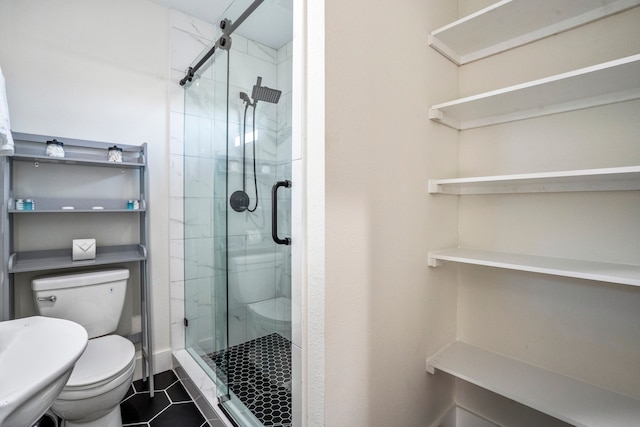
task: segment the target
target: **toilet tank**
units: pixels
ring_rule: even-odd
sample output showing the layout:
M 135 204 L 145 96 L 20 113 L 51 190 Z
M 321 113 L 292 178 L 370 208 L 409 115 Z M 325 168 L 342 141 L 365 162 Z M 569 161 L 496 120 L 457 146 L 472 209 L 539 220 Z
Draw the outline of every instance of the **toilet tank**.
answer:
M 281 273 L 283 254 L 279 252 L 271 251 L 267 252 L 230 256 L 229 274 L 229 283 L 230 293 L 238 303 L 246 304 L 264 300 L 276 297 L 276 295 Z
M 117 328 L 124 304 L 129 273 L 129 269 L 113 269 L 108 270 L 59 275 L 35 278 L 32 282 L 32 287 L 36 308 L 39 315 L 70 320 L 85 326 L 90 339 L 114 332 Z

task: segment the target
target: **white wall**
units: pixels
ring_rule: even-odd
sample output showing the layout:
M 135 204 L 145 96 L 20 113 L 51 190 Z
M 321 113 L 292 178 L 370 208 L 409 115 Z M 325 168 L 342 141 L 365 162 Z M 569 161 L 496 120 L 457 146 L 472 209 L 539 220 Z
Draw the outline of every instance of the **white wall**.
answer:
M 129 144 L 149 143 L 150 211 L 150 259 L 155 353 L 164 353 L 157 369 L 168 368 L 169 330 L 168 209 L 168 111 L 169 37 L 168 10 L 145 0 L 128 1 L 70 0 L 0 0 L 0 63 L 6 78 L 12 129 L 21 132 Z M 21 295 L 23 299 L 30 299 L 27 291 Z M 96 193 L 105 190 L 96 187 Z
M 325 3 L 326 95 L 325 191 L 326 202 L 325 263 L 325 403 L 324 421 L 326 426 L 427 426 L 442 414 L 451 402 L 453 384 L 448 378 L 428 376 L 425 372 L 425 357 L 455 337 L 456 289 L 454 276 L 447 271 L 428 270 L 427 250 L 454 244 L 456 240 L 456 199 L 433 203 L 427 192 L 427 179 L 433 175 L 454 176 L 457 171 L 457 136 L 427 121 L 428 104 L 458 89 L 456 67 L 443 61 L 426 45 L 427 29 L 443 25 L 457 16 L 456 2 L 445 1 L 402 0 L 391 5 L 385 1 L 329 1 Z
M 490 0 L 450 2 L 432 0 L 395 2 L 392 10 L 384 1 L 325 2 L 326 57 L 325 234 L 324 424 L 359 426 L 426 426 L 454 401 L 507 425 L 562 425 L 554 419 L 461 381 L 449 384 L 450 376 L 440 373 L 432 377 L 424 373 L 424 359 L 450 340 L 460 339 L 639 398 L 640 331 L 637 310 L 640 294 L 632 287 L 447 264 L 431 271 L 426 266 L 426 251 L 459 243 L 467 246 L 638 264 L 640 253 L 640 229 L 637 225 L 640 196 L 635 192 L 519 196 L 443 197 L 426 194 L 426 179 L 492 174 L 533 172 L 639 164 L 637 101 L 458 133 L 427 121 L 428 105 L 610 60 L 640 52 L 640 10 L 636 9 L 500 55 L 457 68 L 425 44 L 428 32 L 489 4 Z

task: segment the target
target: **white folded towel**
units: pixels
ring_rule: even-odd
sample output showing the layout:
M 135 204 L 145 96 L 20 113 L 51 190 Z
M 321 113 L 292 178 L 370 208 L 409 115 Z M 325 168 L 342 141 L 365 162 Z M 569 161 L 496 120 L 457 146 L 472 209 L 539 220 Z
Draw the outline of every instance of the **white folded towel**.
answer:
M 0 67 L 0 156 L 10 156 L 14 154 L 14 143 L 11 131 L 7 97 L 6 95 L 5 80 Z

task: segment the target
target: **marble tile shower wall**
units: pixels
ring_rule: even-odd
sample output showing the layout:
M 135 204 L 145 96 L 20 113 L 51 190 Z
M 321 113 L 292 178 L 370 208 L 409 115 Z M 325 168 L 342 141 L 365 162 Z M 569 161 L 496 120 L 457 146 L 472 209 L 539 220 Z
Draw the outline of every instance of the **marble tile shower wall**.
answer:
M 174 351 L 184 348 L 185 337 L 183 323 L 185 315 L 185 297 L 190 315 L 210 320 L 206 322 L 194 322 L 195 328 L 189 328 L 189 340 L 199 342 L 203 351 L 213 351 L 212 345 L 214 336 L 213 311 L 214 298 L 212 282 L 218 272 L 214 267 L 214 246 L 218 243 L 215 236 L 223 236 L 224 232 L 214 226 L 214 210 L 225 208 L 226 200 L 213 197 L 215 191 L 219 194 L 214 174 L 224 172 L 215 156 L 224 151 L 225 129 L 224 116 L 215 116 L 214 111 L 225 108 L 225 66 L 208 67 L 196 83 L 199 89 L 186 92 L 188 111 L 185 111 L 185 90 L 177 84 L 190 64 L 219 35 L 213 25 L 173 10 L 171 14 L 172 70 L 170 128 L 171 137 L 170 152 L 171 165 L 170 204 L 171 344 Z M 271 49 L 235 34 L 231 53 L 229 138 L 231 148 L 229 168 L 232 176 L 229 183 L 231 189 L 241 189 L 242 147 L 236 140 L 242 134 L 242 116 L 244 108 L 238 92 L 244 91 L 250 95 L 257 76 L 261 76 L 263 85 L 284 90 L 278 105 L 258 103 L 256 114 L 256 126 L 260 143 L 257 164 L 260 204 L 255 214 L 238 214 L 229 218 L 230 250 L 258 250 L 270 243 L 270 187 L 276 180 L 291 176 L 291 43 L 278 50 Z M 282 295 L 289 296 L 291 279 L 289 274 L 282 276 Z M 290 209 L 282 209 L 280 225 L 290 224 Z M 282 194 L 280 204 L 290 205 L 290 195 Z M 253 203 L 254 187 L 247 182 L 247 191 Z M 251 108 L 247 116 L 247 132 L 251 132 Z M 290 255 L 287 251 L 284 261 L 290 268 Z M 190 224 L 184 231 L 185 220 Z
M 192 62 L 206 47 L 210 45 L 216 34 L 216 30 L 213 25 L 172 10 L 170 15 L 171 23 L 171 62 L 170 109 L 170 188 L 170 299 L 171 345 L 173 351 L 184 348 L 185 335 L 183 321 L 185 314 L 185 298 L 184 219 L 184 166 L 186 149 L 184 139 L 185 121 L 185 91 L 178 83 L 183 76 L 185 71 Z

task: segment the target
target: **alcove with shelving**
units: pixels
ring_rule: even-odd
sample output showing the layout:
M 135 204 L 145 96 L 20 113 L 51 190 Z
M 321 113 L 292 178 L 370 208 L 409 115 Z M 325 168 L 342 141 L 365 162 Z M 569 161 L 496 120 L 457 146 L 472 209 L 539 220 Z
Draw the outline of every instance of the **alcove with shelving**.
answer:
M 629 308 L 640 304 L 640 224 L 637 213 L 640 208 L 640 151 L 637 147 L 638 124 L 634 117 L 640 109 L 640 49 L 637 26 L 638 2 L 621 1 L 541 4 L 516 0 L 500 1 L 430 33 L 430 45 L 443 55 L 442 59 L 470 69 L 459 75 L 469 96 L 436 100 L 429 109 L 429 120 L 459 133 L 459 173 L 458 177 L 432 177 L 427 186 L 432 199 L 458 197 L 458 245 L 450 248 L 432 247 L 426 261 L 431 268 L 455 270 L 458 293 L 456 337 L 447 345 L 431 351 L 425 365 L 430 374 L 455 376 L 463 388 L 467 382 L 575 426 L 630 425 L 640 418 L 640 376 L 634 367 L 640 360 L 639 315 Z M 576 50 L 561 57 L 531 57 L 552 43 Z M 501 425 L 499 410 L 490 411 L 467 400 L 465 408 Z M 589 49 L 589 41 L 609 37 L 610 51 Z M 549 75 L 544 72 L 548 61 L 559 61 L 565 72 Z M 500 85 L 501 78 L 513 82 L 514 73 L 528 76 L 516 84 Z M 510 61 L 520 61 L 511 69 L 490 68 Z M 494 90 L 485 91 L 487 75 Z M 528 67 L 541 72 L 534 80 Z M 615 26 L 614 36 L 601 30 Z M 585 41 L 577 48 L 574 41 L 581 38 Z M 613 49 L 622 53 L 611 60 Z

